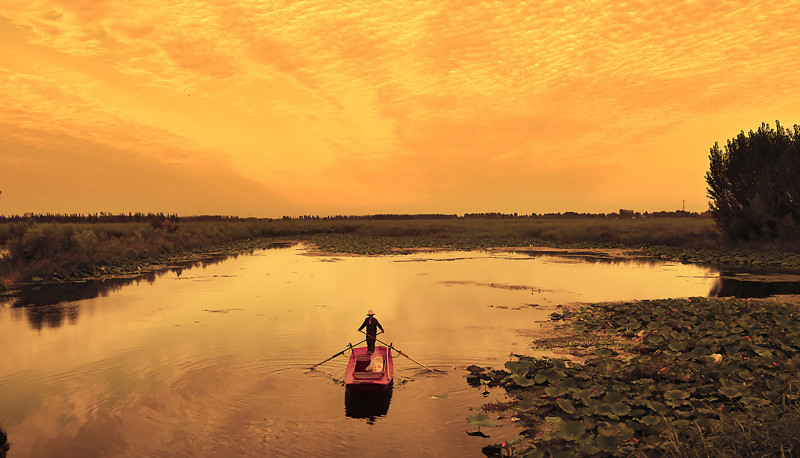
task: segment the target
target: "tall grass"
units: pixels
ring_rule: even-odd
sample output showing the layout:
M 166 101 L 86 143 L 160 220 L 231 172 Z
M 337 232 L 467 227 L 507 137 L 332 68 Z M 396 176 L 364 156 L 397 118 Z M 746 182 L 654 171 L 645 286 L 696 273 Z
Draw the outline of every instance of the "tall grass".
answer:
M 751 410 L 735 411 L 722 415 L 709 427 L 703 428 L 695 422 L 680 428 L 671 428 L 666 452 L 667 456 L 675 456 L 683 458 L 750 457 L 793 457 L 800 456 L 800 410 L 796 405 L 776 404 Z
M 476 218 L 371 220 L 304 219 L 208 221 L 163 220 L 147 222 L 49 223 L 22 222 L 0 223 L 0 281 L 11 283 L 29 281 L 35 277 L 46 279 L 87 275 L 102 266 L 122 266 L 135 269 L 137 263 L 200 250 L 208 250 L 238 241 L 260 238 L 307 239 L 324 236 L 343 237 L 357 244 L 366 239 L 379 240 L 386 245 L 478 248 L 476 247 L 545 245 L 597 247 L 602 246 L 637 247 L 661 245 L 685 248 L 715 248 L 720 246 L 720 237 L 711 219 L 686 218 L 617 219 L 613 218 L 572 219 L 558 218 L 480 219 Z

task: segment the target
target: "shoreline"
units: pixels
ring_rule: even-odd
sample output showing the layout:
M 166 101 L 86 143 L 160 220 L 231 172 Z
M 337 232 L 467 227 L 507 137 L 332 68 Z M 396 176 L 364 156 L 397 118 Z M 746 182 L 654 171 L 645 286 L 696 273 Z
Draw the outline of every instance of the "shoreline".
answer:
M 387 256 L 415 253 L 453 251 L 482 251 L 492 253 L 516 253 L 597 259 L 602 260 L 640 260 L 667 261 L 710 265 L 721 269 L 738 270 L 745 269 L 758 272 L 782 273 L 786 275 L 784 279 L 793 280 L 800 278 L 800 268 L 779 267 L 773 264 L 761 264 L 756 262 L 736 264 L 719 264 L 698 259 L 689 261 L 679 256 L 655 255 L 652 248 L 629 248 L 550 246 L 546 245 L 508 246 L 478 246 L 458 247 L 447 244 L 438 246 L 398 246 L 397 239 L 386 240 L 379 252 L 367 249 L 336 250 L 334 246 L 318 243 L 315 237 L 301 238 L 294 237 L 290 238 L 261 237 L 232 241 L 179 253 L 166 255 L 156 259 L 147 259 L 115 265 L 96 265 L 89 275 L 70 275 L 46 279 L 36 276 L 31 282 L 25 282 L 0 284 L 0 293 L 7 294 L 25 287 L 116 278 L 130 278 L 167 269 L 175 264 L 190 263 L 223 256 L 230 256 L 250 252 L 255 250 L 304 244 L 306 248 L 306 254 L 310 256 L 344 257 L 359 256 Z M 748 274 L 748 278 L 759 280 L 759 273 Z M 682 250 L 686 252 L 697 252 L 697 250 Z
M 779 450 L 798 450 L 800 443 L 792 431 L 789 435 L 772 424 L 779 421 L 800 422 L 800 399 L 793 384 L 800 380 L 800 324 L 797 317 L 800 310 L 800 295 L 753 300 L 732 298 L 691 298 L 609 302 L 566 307 L 541 326 L 542 336 L 531 341 L 531 348 L 499 368 L 470 367 L 467 382 L 473 386 L 488 385 L 504 389 L 509 401 L 484 405 L 483 411 L 493 422 L 520 427 L 520 437 L 506 439 L 503 445 L 523 455 L 537 451 L 576 454 L 600 453 L 651 456 L 681 453 L 699 446 L 715 452 L 727 450 L 730 434 L 739 435 L 732 446 L 739 451 L 763 447 L 763 457 Z M 738 425 L 749 423 L 771 432 L 773 441 L 765 445 L 759 434 L 739 434 Z M 558 353 L 556 357 L 528 356 L 543 352 Z

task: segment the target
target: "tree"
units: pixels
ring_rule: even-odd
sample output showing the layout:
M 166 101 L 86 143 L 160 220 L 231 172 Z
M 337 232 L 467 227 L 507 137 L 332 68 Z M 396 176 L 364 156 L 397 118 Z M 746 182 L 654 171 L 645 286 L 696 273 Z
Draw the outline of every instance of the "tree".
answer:
M 716 142 L 709 153 L 710 168 L 706 174 L 707 192 L 710 202 L 710 210 L 719 228 L 732 240 L 800 240 L 800 155 L 800 126 L 794 125 L 793 130 L 785 129 L 776 120 L 776 130 L 763 123 L 757 131 L 746 134 L 742 130 L 735 139 L 728 140 L 723 151 Z

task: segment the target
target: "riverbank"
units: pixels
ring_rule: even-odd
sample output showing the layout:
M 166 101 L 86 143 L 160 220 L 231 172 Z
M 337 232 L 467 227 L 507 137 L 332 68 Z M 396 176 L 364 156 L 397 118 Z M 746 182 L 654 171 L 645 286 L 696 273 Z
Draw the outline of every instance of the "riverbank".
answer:
M 172 261 L 218 253 L 240 252 L 283 241 L 304 241 L 320 253 L 367 255 L 388 255 L 420 250 L 505 250 L 615 258 L 642 257 L 718 265 L 749 266 L 786 270 L 800 270 L 800 248 L 791 246 L 765 245 L 722 246 L 711 220 L 699 218 L 666 218 L 645 220 L 538 218 L 534 219 L 358 220 L 337 220 L 169 221 L 150 223 L 10 223 L 0 228 L 0 283 L 12 287 L 28 283 L 56 282 L 115 275 L 128 275 L 168 265 Z
M 519 438 L 508 438 L 505 444 L 526 456 L 568 455 L 711 456 L 796 456 L 800 451 L 800 439 L 795 435 L 800 426 L 800 313 L 797 298 L 757 301 L 737 299 L 688 298 L 590 305 L 552 314 L 551 335 L 533 342 L 532 349 L 554 348 L 565 353 L 565 358 L 538 358 L 518 354 L 501 369 L 472 367 L 468 382 L 504 386 L 513 401 L 488 406 L 487 412 L 501 421 L 514 422 L 524 430 Z

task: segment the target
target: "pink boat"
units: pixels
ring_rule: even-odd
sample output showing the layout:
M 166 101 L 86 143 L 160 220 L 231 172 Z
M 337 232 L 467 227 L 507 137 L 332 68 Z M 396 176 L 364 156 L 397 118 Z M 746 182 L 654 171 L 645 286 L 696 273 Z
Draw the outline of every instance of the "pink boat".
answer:
M 370 354 L 366 347 L 358 347 L 352 348 L 352 352 L 346 369 L 345 380 L 346 387 L 352 390 L 367 391 L 373 391 L 385 389 L 391 385 L 393 380 L 393 360 L 390 349 L 384 346 L 377 346 L 374 353 Z

